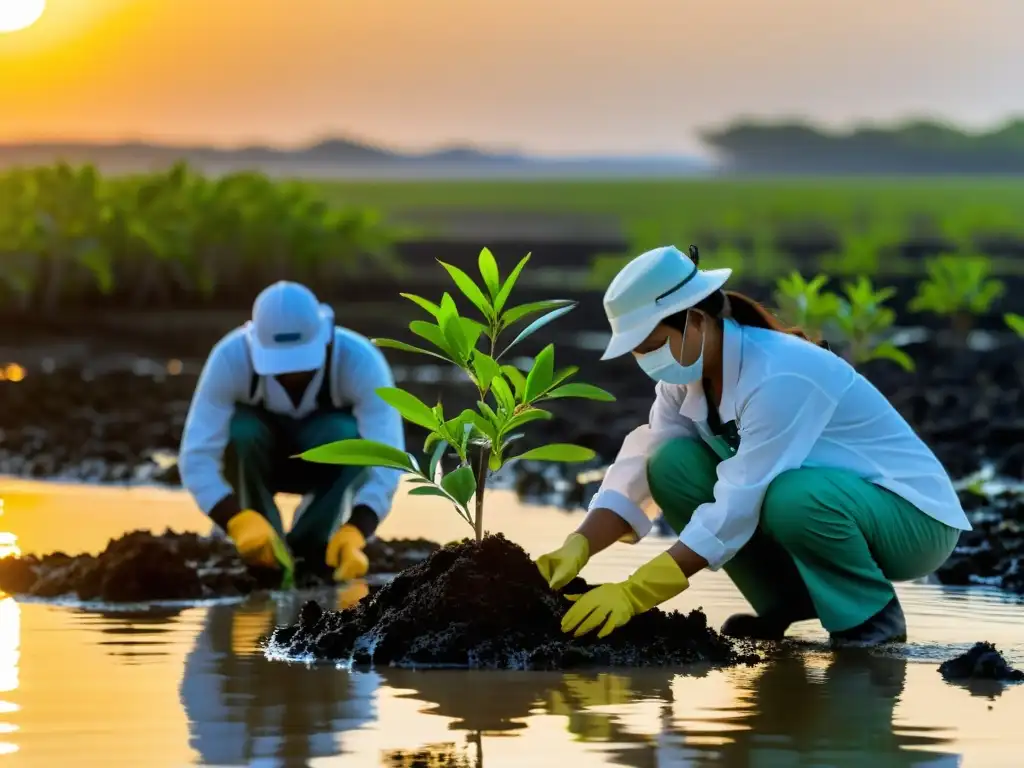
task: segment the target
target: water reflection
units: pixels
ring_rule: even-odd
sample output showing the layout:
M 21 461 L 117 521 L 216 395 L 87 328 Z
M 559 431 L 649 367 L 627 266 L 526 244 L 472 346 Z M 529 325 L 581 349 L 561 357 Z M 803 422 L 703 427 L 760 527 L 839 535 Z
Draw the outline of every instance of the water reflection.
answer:
M 938 735 L 938 729 L 895 727 L 894 711 L 904 691 L 908 662 L 906 658 L 850 652 L 816 657 L 786 653 L 769 662 L 748 685 L 729 722 L 732 729 L 726 742 L 718 728 L 705 728 L 703 724 L 676 724 L 673 749 L 680 758 L 685 757 L 692 765 L 741 766 L 822 765 L 837 766 L 918 766 L 959 766 L 960 755 L 935 751 L 947 741 Z
M 374 697 L 380 679 L 374 674 L 352 674 L 344 670 L 267 661 L 259 645 L 276 625 L 294 621 L 299 600 L 276 602 L 267 599 L 235 607 L 223 606 L 210 608 L 193 648 L 187 656 L 179 694 L 189 724 L 189 743 L 206 765 L 249 765 L 258 760 L 274 760 L 277 765 L 305 765 L 309 759 L 344 754 L 344 733 L 374 720 L 376 715 Z M 336 607 L 345 607 L 366 595 L 366 585 L 358 584 L 337 596 Z
M 19 710 L 15 703 L 7 697 L 19 688 L 19 673 L 21 626 L 20 606 L 13 598 L 0 591 L 0 755 L 15 753 L 19 748 L 12 742 L 5 737 L 18 731 L 17 725 L 9 717 Z

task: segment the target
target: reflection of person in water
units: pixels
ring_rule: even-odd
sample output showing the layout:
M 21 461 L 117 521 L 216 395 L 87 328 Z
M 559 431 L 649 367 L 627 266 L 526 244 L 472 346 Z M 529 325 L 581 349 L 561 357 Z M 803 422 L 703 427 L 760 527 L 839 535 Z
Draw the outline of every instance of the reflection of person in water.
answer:
M 250 765 L 254 760 L 272 758 L 286 765 L 305 765 L 308 759 L 338 755 L 341 751 L 336 734 L 355 729 L 372 720 L 378 677 L 373 674 L 269 661 L 258 648 L 258 641 L 270 633 L 275 625 L 294 621 L 294 607 L 283 611 L 270 602 L 261 605 L 215 606 L 208 610 L 203 629 L 187 659 L 179 694 L 189 722 L 190 746 L 197 751 L 204 763 L 220 765 Z M 339 609 L 366 594 L 365 584 L 359 583 L 340 594 Z
M 718 724 L 705 735 L 698 726 L 687 726 L 682 746 L 670 735 L 667 740 L 676 744 L 666 747 L 666 757 L 693 765 L 740 766 L 755 768 L 788 765 L 821 765 L 856 768 L 867 765 L 877 768 L 950 768 L 959 765 L 959 755 L 915 749 L 919 746 L 938 746 L 942 741 L 918 730 L 911 734 L 897 730 L 893 725 L 894 709 L 905 687 L 907 659 L 856 652 L 834 655 L 821 677 L 813 673 L 807 658 L 802 655 L 783 655 L 767 663 L 750 685 L 750 695 L 739 710 L 742 716 L 728 721 L 732 730 L 724 734 Z M 731 741 L 722 745 L 723 735 Z

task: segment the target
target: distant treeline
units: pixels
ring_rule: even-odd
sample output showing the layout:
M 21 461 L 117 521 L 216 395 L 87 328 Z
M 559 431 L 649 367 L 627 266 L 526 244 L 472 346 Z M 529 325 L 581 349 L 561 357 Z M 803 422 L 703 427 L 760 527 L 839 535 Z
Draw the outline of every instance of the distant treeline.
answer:
M 1017 119 L 989 132 L 968 132 L 940 122 L 918 121 L 889 127 L 861 126 L 849 131 L 829 131 L 800 122 L 779 123 L 740 121 L 721 129 L 701 132 L 703 141 L 719 152 L 728 170 L 739 173 L 950 174 L 1024 174 L 1024 119 Z

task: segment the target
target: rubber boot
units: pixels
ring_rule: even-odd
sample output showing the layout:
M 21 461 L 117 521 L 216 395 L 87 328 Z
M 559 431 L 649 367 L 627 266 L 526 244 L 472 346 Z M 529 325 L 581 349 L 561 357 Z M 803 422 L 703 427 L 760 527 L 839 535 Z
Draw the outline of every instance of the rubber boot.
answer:
M 897 597 L 895 597 L 879 612 L 861 624 L 850 629 L 830 634 L 830 644 L 834 649 L 847 648 L 865 648 L 890 643 L 906 642 L 907 632 L 905 616 Z
M 781 640 L 792 623 L 792 620 L 777 613 L 770 613 L 763 616 L 748 614 L 736 614 L 728 618 L 722 625 L 721 634 L 737 639 L 750 640 Z

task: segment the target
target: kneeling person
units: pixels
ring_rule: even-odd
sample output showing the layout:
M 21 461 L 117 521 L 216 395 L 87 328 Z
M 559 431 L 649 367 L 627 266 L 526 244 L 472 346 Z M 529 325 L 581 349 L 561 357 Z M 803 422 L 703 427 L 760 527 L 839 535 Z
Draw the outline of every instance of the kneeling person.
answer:
M 182 433 L 179 465 L 183 484 L 205 514 L 228 533 L 247 564 L 293 570 L 293 557 L 329 567 L 338 582 L 363 576 L 369 567 L 363 547 L 390 508 L 401 473 L 397 470 L 308 463 L 292 457 L 310 448 L 340 440 L 364 437 L 405 450 L 401 415 L 376 394 L 376 389 L 393 385 L 393 375 L 383 355 L 367 338 L 334 324 L 333 312 L 302 284 L 281 281 L 265 289 L 254 301 L 251 321 L 229 332 L 214 346 L 200 376 Z M 274 496 L 278 492 L 302 494 L 303 498 L 290 531 L 285 534 Z M 352 513 L 343 519 L 350 493 Z

